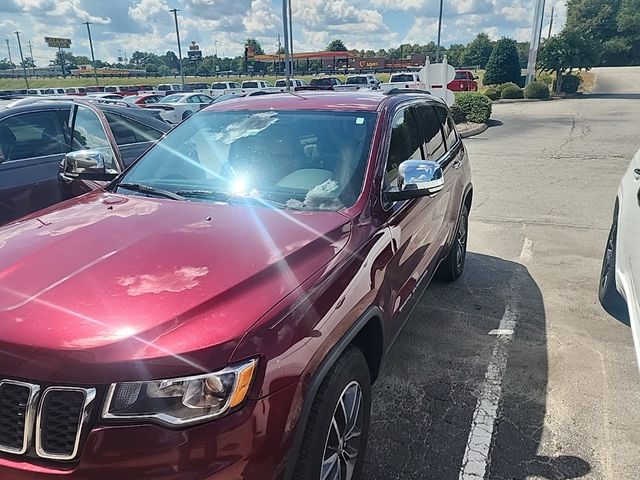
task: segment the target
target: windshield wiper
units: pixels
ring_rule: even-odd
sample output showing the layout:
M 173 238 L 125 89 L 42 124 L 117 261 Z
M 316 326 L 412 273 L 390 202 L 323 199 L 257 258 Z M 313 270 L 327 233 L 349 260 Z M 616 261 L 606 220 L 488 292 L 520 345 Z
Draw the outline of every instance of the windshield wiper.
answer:
M 273 200 L 259 197 L 249 196 L 235 195 L 223 192 L 208 190 L 182 190 L 175 193 L 185 198 L 204 198 L 229 203 L 234 201 L 239 202 L 247 201 L 267 207 L 275 207 L 281 209 L 286 209 L 288 205 Z
M 150 186 L 137 183 L 118 183 L 115 187 L 125 189 L 154 196 L 167 198 L 175 200 L 183 200 L 186 198 L 178 193 L 176 193 L 166 190 L 160 189 Z

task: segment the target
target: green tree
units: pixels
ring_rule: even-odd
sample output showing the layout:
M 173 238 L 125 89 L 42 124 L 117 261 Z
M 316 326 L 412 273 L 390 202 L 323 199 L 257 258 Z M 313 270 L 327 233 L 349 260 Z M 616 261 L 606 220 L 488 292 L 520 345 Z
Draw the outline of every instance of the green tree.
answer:
M 595 41 L 586 33 L 565 29 L 562 33 L 547 40 L 542 44 L 538 56 L 538 62 L 537 67 L 543 71 L 556 73 L 556 91 L 560 93 L 562 86 L 563 75 L 574 70 L 579 70 L 583 69 L 588 70 L 599 63 L 599 53 Z
M 15 68 L 15 64 L 9 62 L 8 58 L 4 58 L 0 60 L 0 70 L 8 70 L 12 68 Z
M 346 52 L 347 50 L 346 46 L 345 45 L 341 39 L 338 38 L 333 40 L 326 46 L 326 51 L 342 51 Z
M 597 42 L 604 42 L 616 36 L 618 32 L 616 18 L 620 9 L 621 0 L 567 0 L 567 14 L 566 29 L 569 30 L 581 31 L 589 36 Z
M 180 65 L 179 60 L 176 54 L 172 51 L 167 51 L 161 58 L 163 62 L 167 67 L 173 71 L 177 71 L 178 70 Z
M 31 68 L 35 67 L 35 64 L 32 58 L 28 57 L 27 57 L 24 59 L 25 60 L 20 62 L 20 66 L 21 68 L 23 67 L 28 69 Z
M 517 42 L 517 49 L 519 58 L 520 68 L 522 69 L 526 69 L 528 65 L 528 59 L 530 46 L 530 42 Z
M 245 42 L 245 46 L 248 47 L 253 47 L 254 54 L 257 55 L 263 55 L 264 51 L 262 47 L 258 41 L 256 39 L 252 38 L 247 38 Z
M 447 50 L 447 57 L 448 63 L 457 68 L 464 66 L 462 61 L 465 54 L 466 49 L 465 45 L 461 44 L 452 44 Z
M 520 62 L 517 49 L 517 44 L 515 40 L 504 37 L 497 42 L 486 65 L 486 71 L 482 82 L 486 85 L 495 85 L 510 82 L 519 83 L 521 78 Z
M 476 38 L 466 46 L 465 53 L 462 59 L 463 66 L 478 66 L 481 68 L 485 68 L 493 50 L 494 44 L 486 33 L 481 33 L 476 36 Z

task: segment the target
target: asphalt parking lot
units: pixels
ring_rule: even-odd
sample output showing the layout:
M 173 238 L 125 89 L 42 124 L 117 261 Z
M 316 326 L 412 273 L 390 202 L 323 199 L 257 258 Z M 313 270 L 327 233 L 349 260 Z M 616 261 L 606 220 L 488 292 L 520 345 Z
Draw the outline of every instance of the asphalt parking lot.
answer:
M 465 276 L 455 285 L 435 283 L 429 288 L 390 353 L 380 378 L 374 387 L 373 416 L 364 479 L 574 479 L 640 479 L 640 373 L 637 366 L 629 327 L 608 316 L 598 304 L 597 291 L 602 257 L 618 182 L 640 144 L 640 69 L 599 69 L 593 96 L 547 102 L 494 105 L 494 125 L 482 135 L 466 140 L 474 175 L 475 197 L 471 218 L 469 254 Z

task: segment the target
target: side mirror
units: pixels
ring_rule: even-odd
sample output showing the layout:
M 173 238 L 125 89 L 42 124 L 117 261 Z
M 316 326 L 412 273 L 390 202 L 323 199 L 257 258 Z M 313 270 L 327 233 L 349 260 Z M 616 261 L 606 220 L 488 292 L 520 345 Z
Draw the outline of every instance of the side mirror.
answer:
M 66 174 L 73 175 L 92 174 L 103 175 L 107 173 L 105 165 L 104 156 L 101 152 L 93 150 L 82 150 L 66 153 L 63 162 L 63 172 Z
M 473 80 L 478 80 L 479 78 L 478 76 L 474 75 L 472 77 Z
M 385 192 L 385 196 L 388 201 L 393 202 L 433 195 L 444 189 L 444 176 L 441 166 L 437 162 L 421 160 L 408 160 L 401 163 L 398 168 L 397 186 L 389 187 Z

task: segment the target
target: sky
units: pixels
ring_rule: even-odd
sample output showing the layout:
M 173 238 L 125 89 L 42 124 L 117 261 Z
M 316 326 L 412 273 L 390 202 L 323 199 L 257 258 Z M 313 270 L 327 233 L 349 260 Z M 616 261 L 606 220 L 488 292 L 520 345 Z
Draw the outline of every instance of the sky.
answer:
M 257 38 L 267 53 L 276 52 L 278 33 L 282 31 L 281 0 L 0 0 L 0 36 L 9 39 L 14 63 L 19 56 L 15 31 L 20 30 L 24 56 L 29 56 L 27 44 L 31 40 L 35 61 L 38 66 L 48 65 L 56 50 L 46 47 L 44 36 L 72 38 L 72 53 L 89 56 L 89 46 L 85 22 L 91 22 L 96 58 L 112 62 L 126 50 L 129 57 L 134 50 L 149 51 L 160 54 L 170 50 L 177 51 L 174 21 L 169 9 L 178 7 L 183 56 L 192 40 L 196 41 L 205 55 L 215 54 L 216 48 L 219 56 L 236 56 L 242 54 L 244 40 L 249 37 Z M 437 40 L 438 0 L 291 0 L 293 15 L 294 51 L 322 51 L 333 38 L 341 38 L 349 49 L 374 49 L 396 47 L 401 43 L 425 43 Z M 453 43 L 468 43 L 478 32 L 487 32 L 494 40 L 506 35 L 522 42 L 530 39 L 534 0 L 444 0 L 442 43 L 446 46 Z M 566 15 L 566 8 L 563 0 L 557 2 L 553 30 L 556 34 L 562 28 Z M 556 0 L 547 0 L 543 33 L 547 35 L 551 9 Z M 5 45 L 0 45 L 0 58 L 7 56 Z

